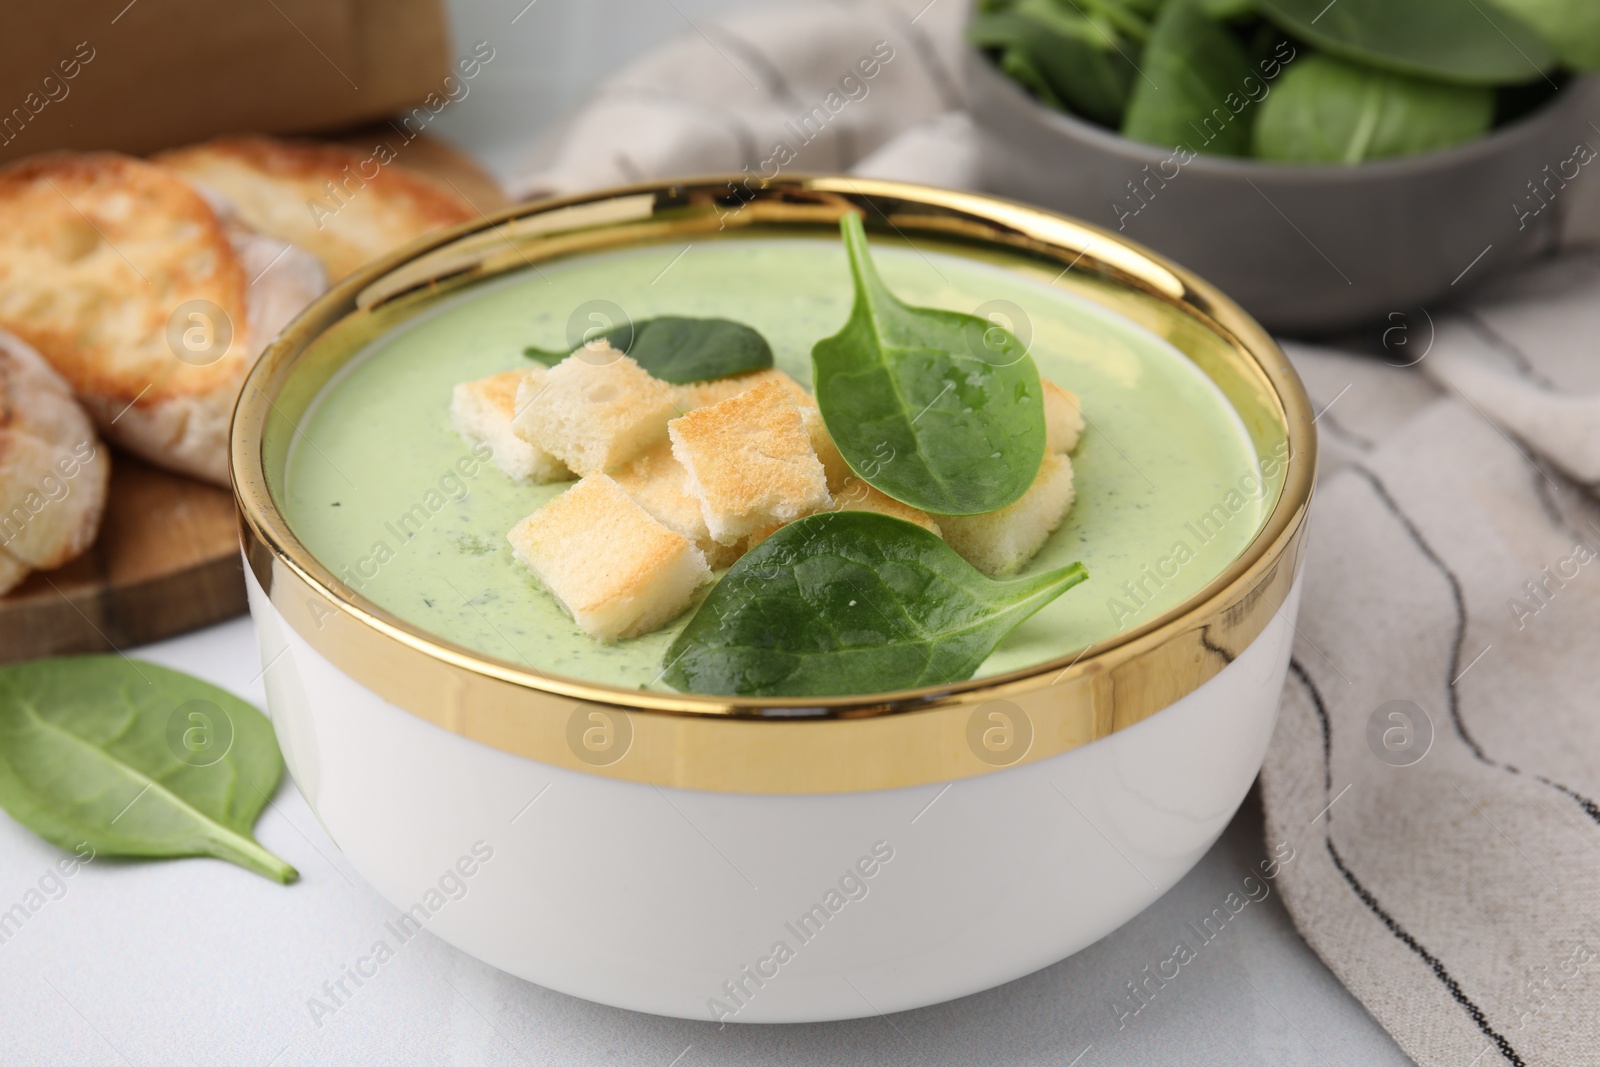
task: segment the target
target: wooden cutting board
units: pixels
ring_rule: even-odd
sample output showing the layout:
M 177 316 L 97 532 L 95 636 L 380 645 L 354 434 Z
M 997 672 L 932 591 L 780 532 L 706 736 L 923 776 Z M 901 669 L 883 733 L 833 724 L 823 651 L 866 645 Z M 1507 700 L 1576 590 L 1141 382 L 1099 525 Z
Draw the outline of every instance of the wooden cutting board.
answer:
M 247 606 L 232 492 L 151 466 L 127 452 L 112 449 L 112 470 L 106 510 L 95 544 L 84 556 L 51 572 L 36 572 L 0 601 L 0 663 L 60 654 L 120 650 L 184 633 L 243 614 Z M 490 213 L 506 204 L 495 183 L 475 163 L 436 140 L 420 139 L 407 147 L 406 163 L 413 169 L 444 179 L 481 212 Z M 367 149 L 389 127 L 376 127 L 335 138 Z

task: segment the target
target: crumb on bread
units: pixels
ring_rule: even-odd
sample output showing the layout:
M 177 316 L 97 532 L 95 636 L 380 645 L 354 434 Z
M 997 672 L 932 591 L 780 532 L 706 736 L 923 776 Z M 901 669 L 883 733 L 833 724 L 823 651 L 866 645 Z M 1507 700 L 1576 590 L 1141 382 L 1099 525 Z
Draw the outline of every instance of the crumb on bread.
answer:
M 936 517 L 945 539 L 964 559 L 988 575 L 999 576 L 1015 573 L 1037 553 L 1051 533 L 1060 526 L 1074 499 L 1073 473 L 1070 459 L 1062 453 L 1047 452 L 1034 482 L 1021 498 L 1001 509 L 978 515 Z
M 689 412 L 668 424 L 673 454 L 688 472 L 688 490 L 699 499 L 710 535 L 718 542 L 729 546 L 755 532 L 828 506 L 831 502 L 824 470 L 813 449 L 799 405 L 782 383 L 770 380 L 730 398 Z
M 520 404 L 512 425 L 520 436 L 557 457 L 578 475 L 614 471 L 665 437 L 667 423 L 678 411 L 674 387 L 650 375 L 636 362 L 600 340 L 550 367 L 536 393 Z
M 589 636 L 611 641 L 652 631 L 688 608 L 696 590 L 712 576 L 703 556 L 688 538 L 662 524 L 605 474 L 589 475 L 516 525 L 507 535 L 516 559 L 531 570 Z
M 518 397 L 524 390 L 525 381 L 536 392 L 547 370 L 539 365 L 527 371 L 513 370 L 456 385 L 452 392 L 451 418 L 454 429 L 469 444 L 484 444 L 490 449 L 496 466 L 512 480 L 523 484 L 562 481 L 573 476 L 562 461 L 544 449 L 516 435 L 512 426 Z

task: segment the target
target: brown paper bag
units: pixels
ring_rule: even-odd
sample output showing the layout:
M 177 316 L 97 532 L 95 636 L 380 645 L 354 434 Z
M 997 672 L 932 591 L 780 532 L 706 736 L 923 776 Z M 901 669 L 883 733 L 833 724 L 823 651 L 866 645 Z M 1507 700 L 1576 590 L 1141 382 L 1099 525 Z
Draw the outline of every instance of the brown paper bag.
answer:
M 387 115 L 418 102 L 439 87 L 449 68 L 449 44 L 439 0 L 267 0 L 222 4 L 194 0 L 83 0 L 73 4 L 20 5 L 8 14 L 7 32 L 0 34 L 0 163 L 56 148 L 106 148 L 141 154 L 227 132 L 301 133 L 339 129 Z

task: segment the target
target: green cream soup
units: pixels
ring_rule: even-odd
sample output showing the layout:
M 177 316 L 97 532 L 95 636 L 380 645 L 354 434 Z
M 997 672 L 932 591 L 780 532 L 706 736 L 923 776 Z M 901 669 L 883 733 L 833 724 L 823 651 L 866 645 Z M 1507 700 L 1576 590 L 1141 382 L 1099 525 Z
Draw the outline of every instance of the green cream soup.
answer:
M 514 524 L 564 490 L 567 485 L 517 486 L 473 454 L 450 427 L 448 408 L 454 383 L 528 365 L 523 346 L 561 347 L 572 314 L 607 300 L 636 320 L 663 314 L 728 317 L 754 326 L 770 341 L 779 367 L 809 385 L 811 345 L 841 328 L 851 308 L 852 288 L 844 249 L 836 239 L 774 238 L 653 246 L 548 263 L 454 298 L 369 346 L 329 383 L 305 416 L 289 457 L 281 505 L 298 537 L 319 560 L 362 596 L 419 628 L 466 647 L 547 672 L 629 687 L 664 688 L 662 655 L 693 610 L 652 635 L 605 644 L 586 636 L 513 555 L 505 537 Z M 1076 500 L 1066 520 L 1027 567 L 1030 572 L 1082 561 L 1090 577 L 1013 630 L 978 671 L 979 676 L 1013 670 L 1063 655 L 1141 624 L 1174 607 L 1206 585 L 1246 548 L 1265 517 L 1256 456 L 1235 413 L 1217 388 L 1168 343 L 1088 301 L 994 264 L 945 253 L 880 244 L 873 257 L 890 288 L 909 304 L 985 313 L 1001 301 L 1023 308 L 1032 332 L 1031 352 L 1042 376 L 1078 393 L 1089 426 L 1074 455 Z

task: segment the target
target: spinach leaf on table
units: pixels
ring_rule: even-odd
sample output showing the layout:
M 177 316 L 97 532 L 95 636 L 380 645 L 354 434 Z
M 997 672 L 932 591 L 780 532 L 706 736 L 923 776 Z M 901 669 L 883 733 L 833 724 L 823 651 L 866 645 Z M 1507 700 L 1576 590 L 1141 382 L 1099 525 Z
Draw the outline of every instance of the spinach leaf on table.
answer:
M 978 14 L 967 28 L 968 40 L 979 48 L 999 51 L 1001 68 L 1030 88 L 1049 105 L 1114 128 L 1119 123 L 1135 77 L 1139 45 L 1104 15 L 1088 14 L 1056 0 L 1018 0 L 1014 5 Z
M 1417 154 L 1440 149 L 1479 137 L 1489 128 L 1494 108 L 1493 92 L 1486 87 L 1452 85 L 1357 66 L 1323 55 L 1307 55 L 1288 68 L 1273 92 L 1262 102 L 1255 130 L 1255 155 L 1277 162 L 1354 164 L 1369 160 Z
M 625 322 L 594 335 L 586 344 L 601 339 L 631 358 L 654 377 L 672 383 L 687 383 L 731 376 L 773 367 L 772 347 L 756 329 L 728 319 L 662 316 L 633 322 Z M 528 346 L 523 354 L 551 366 L 562 361 L 582 345 L 565 350 L 549 350 Z
M 295 880 L 297 871 L 254 841 L 250 830 L 279 783 L 283 764 L 269 723 L 255 708 L 223 690 L 182 673 L 152 664 L 107 655 L 63 657 L 0 667 L 0 807 L 47 841 L 71 850 L 86 842 L 98 855 L 145 857 L 209 856 L 224 859 L 283 883 Z
M 1011 581 L 990 580 L 935 535 L 914 524 L 873 512 L 843 511 L 810 516 L 785 526 L 734 564 L 665 653 L 665 680 L 679 691 L 748 696 L 816 696 L 877 693 L 969 679 L 1011 629 L 1088 576 L 1081 563 Z
M 1234 156 L 1248 155 L 1253 110 L 1245 87 L 1253 72 L 1248 54 L 1226 27 L 1205 13 L 1200 0 L 1168 0 L 1158 17 L 1143 55 L 1143 77 L 1136 84 L 1121 128 L 1125 137 L 1171 149 L 1184 146 L 1195 152 Z
M 1488 0 L 1495 6 L 1520 17 L 1538 31 L 1563 63 L 1576 70 L 1600 70 L 1600 4 L 1593 0 Z
M 1486 0 L 1335 0 L 1256 0 L 1257 10 L 1285 32 L 1338 57 L 1404 74 L 1472 85 L 1516 84 L 1537 79 L 1556 65 L 1555 53 L 1529 22 Z
M 939 514 L 967 515 L 994 511 L 1021 497 L 1033 482 L 1043 459 L 1045 438 L 1041 383 L 1034 362 L 1015 335 L 985 319 L 958 311 L 908 307 L 888 290 L 873 265 L 860 216 L 853 212 L 841 218 L 841 229 L 852 271 L 855 299 L 848 321 L 838 333 L 815 344 L 812 354 L 816 399 L 827 428 L 845 461 L 867 484 L 911 506 Z

